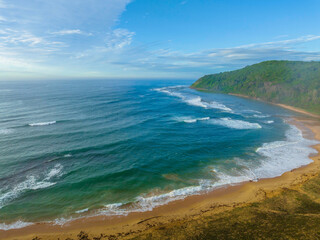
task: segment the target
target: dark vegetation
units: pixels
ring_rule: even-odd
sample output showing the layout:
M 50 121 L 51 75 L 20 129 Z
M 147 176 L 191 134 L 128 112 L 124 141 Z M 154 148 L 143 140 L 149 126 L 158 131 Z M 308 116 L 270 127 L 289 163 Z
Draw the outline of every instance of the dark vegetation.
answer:
M 320 114 L 320 62 L 283 61 L 267 61 L 249 66 L 238 70 L 203 76 L 190 87 L 197 89 L 220 93 L 228 93 L 239 94 L 275 103 L 281 103 L 304 109 L 310 112 Z

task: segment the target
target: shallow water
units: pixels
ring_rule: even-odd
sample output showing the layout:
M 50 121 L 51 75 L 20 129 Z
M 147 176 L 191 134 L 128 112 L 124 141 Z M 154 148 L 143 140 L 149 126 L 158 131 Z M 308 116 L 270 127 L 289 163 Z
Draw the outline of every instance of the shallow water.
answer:
M 0 82 L 0 229 L 20 227 L 36 221 L 54 221 L 59 224 L 69 219 L 85 215 L 113 214 L 126 214 L 131 211 L 144 211 L 173 200 L 213 189 L 222 185 L 268 177 L 278 176 L 285 172 L 310 162 L 308 155 L 314 151 L 310 146 L 316 142 L 304 139 L 298 129 L 288 124 L 283 120 L 293 114 L 286 110 L 264 103 L 227 95 L 203 93 L 188 88 L 190 81 L 59 81 L 55 82 Z

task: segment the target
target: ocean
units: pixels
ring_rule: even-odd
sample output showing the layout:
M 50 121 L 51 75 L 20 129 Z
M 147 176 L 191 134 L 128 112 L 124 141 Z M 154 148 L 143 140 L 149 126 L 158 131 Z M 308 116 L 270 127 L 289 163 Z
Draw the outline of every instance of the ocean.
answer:
M 0 82 L 0 230 L 5 230 L 22 227 L 38 222 L 51 222 L 58 225 L 79 217 L 101 215 L 126 215 L 131 212 L 148 211 L 158 206 L 192 195 L 199 194 L 227 185 L 246 181 L 279 176 L 283 173 L 311 162 L 308 155 L 316 152 L 310 146 L 316 142 L 303 138 L 301 131 L 294 126 L 288 124 L 288 120 L 294 113 L 270 104 L 229 95 L 200 92 L 189 88 L 191 81 L 148 80 L 101 80 L 73 81 L 58 81 Z

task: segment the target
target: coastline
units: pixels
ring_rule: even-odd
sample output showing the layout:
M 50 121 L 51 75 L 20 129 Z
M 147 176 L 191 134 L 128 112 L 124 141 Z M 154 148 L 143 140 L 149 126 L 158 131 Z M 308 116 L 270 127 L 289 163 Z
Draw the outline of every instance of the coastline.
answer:
M 263 100 L 259 98 L 250 97 L 246 95 L 234 93 L 225 93 L 232 96 L 234 96 L 248 99 L 260 101 L 270 104 L 278 106 L 295 112 L 300 113 L 304 115 L 307 115 L 315 118 L 319 118 L 320 120 L 320 115 L 318 114 L 312 113 L 297 107 L 295 107 L 288 105 L 279 103 L 275 103 Z M 212 93 L 206 89 L 190 87 L 192 89 L 199 91 L 207 92 Z
M 57 239 L 76 238 L 80 231 L 86 231 L 92 236 L 98 236 L 102 233 L 103 234 L 119 236 L 133 236 L 149 230 L 153 226 L 165 225 L 180 219 L 204 217 L 210 214 L 214 214 L 239 207 L 246 206 L 251 203 L 260 201 L 278 194 L 285 188 L 294 188 L 305 182 L 316 175 L 320 170 L 320 157 L 319 153 L 320 149 L 320 143 L 313 147 L 318 151 L 317 155 L 310 158 L 314 161 L 309 164 L 285 173 L 278 177 L 272 178 L 262 179 L 256 182 L 246 182 L 233 186 L 226 186 L 201 195 L 190 196 L 183 200 L 177 200 L 162 206 L 157 207 L 153 210 L 149 212 L 143 212 L 131 213 L 127 216 L 116 216 L 112 217 L 102 216 L 81 218 L 68 223 L 62 226 L 40 223 L 19 229 L 14 229 L 6 231 L 0 231 L 0 239 L 31 239 L 36 236 L 42 239 Z M 320 121 L 307 117 L 297 117 L 295 125 L 299 128 L 306 134 L 304 127 L 310 129 L 313 133 L 315 139 L 320 140 Z
M 230 95 L 244 98 L 257 100 L 260 101 L 264 102 L 281 107 L 295 112 L 310 116 L 315 118 L 319 118 L 320 120 L 320 115 L 312 113 L 311 113 L 300 108 L 295 107 L 284 104 L 270 102 L 262 100 L 258 98 L 253 98 L 245 95 L 232 93 L 228 93 L 228 95 Z

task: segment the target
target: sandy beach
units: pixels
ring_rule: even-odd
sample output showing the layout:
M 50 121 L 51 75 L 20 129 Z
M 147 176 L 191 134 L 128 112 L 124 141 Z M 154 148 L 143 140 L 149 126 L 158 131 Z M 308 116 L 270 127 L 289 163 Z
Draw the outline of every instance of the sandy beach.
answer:
M 111 217 L 103 216 L 82 218 L 68 223 L 62 226 L 40 223 L 19 229 L 14 229 L 6 231 L 0 231 L 0 239 L 16 239 L 22 240 L 35 238 L 36 236 L 41 239 L 76 239 L 87 236 L 90 237 L 81 239 L 129 239 L 137 237 L 138 239 L 145 238 L 145 234 L 150 234 L 180 223 L 187 221 L 206 219 L 207 217 L 220 214 L 231 210 L 245 207 L 257 202 L 258 203 L 277 196 L 287 189 L 298 189 L 309 180 L 314 178 L 320 171 L 320 155 L 309 157 L 314 161 L 310 164 L 285 173 L 279 177 L 268 179 L 261 179 L 256 182 L 247 182 L 237 185 L 220 188 L 208 193 L 187 197 L 186 199 L 175 201 L 163 206 L 158 207 L 149 212 L 132 213 L 127 216 L 115 216 Z M 320 122 L 315 114 L 309 114 L 304 117 L 296 117 L 290 120 L 290 124 L 293 124 L 300 128 L 306 138 L 314 138 L 320 141 Z M 305 114 L 306 112 L 284 105 L 278 105 L 282 107 Z M 320 149 L 320 145 L 314 147 L 319 153 Z

